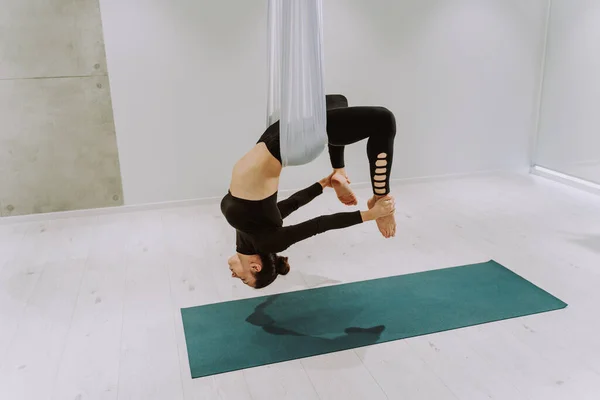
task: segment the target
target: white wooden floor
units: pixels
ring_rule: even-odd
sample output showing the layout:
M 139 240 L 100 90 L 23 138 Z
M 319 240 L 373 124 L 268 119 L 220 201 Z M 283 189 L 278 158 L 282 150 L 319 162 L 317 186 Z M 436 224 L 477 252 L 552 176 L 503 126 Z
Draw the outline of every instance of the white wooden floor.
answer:
M 535 177 L 510 174 L 396 185 L 399 229 L 393 240 L 383 240 L 373 224 L 328 233 L 297 245 L 288 253 L 293 271 L 265 291 L 251 290 L 229 276 L 225 258 L 233 249 L 234 234 L 220 215 L 218 204 L 183 208 L 0 225 L 0 399 L 14 400 L 153 399 L 166 400 L 189 399 L 337 399 L 428 399 L 584 400 L 600 398 L 600 198 Z M 194 305 L 485 261 L 491 259 L 499 262 L 569 303 L 565 310 L 442 333 L 200 379 L 191 380 L 179 309 Z M 291 217 L 290 222 L 343 209 L 330 192 Z M 362 205 L 369 191 L 360 190 Z

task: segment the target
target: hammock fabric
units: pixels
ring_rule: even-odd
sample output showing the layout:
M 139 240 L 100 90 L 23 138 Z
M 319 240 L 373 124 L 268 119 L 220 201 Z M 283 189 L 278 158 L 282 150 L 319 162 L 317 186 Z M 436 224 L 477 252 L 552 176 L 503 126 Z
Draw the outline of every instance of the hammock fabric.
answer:
M 312 161 L 320 155 L 327 145 L 326 124 L 326 102 L 324 86 L 322 0 L 268 0 L 268 64 L 269 68 L 267 118 L 267 126 L 271 125 L 279 120 L 280 126 L 280 147 L 283 166 L 303 165 Z

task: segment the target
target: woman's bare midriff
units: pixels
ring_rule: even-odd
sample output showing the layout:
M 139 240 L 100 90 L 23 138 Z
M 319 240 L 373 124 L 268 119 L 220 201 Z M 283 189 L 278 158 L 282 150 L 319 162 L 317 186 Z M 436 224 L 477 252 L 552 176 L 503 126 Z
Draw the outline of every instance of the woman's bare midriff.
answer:
M 236 163 L 233 169 L 232 176 L 229 189 L 232 195 L 239 198 L 249 200 L 262 200 L 272 195 L 278 190 L 279 182 L 279 178 L 282 168 L 280 162 L 274 157 L 270 153 L 264 143 L 258 143 Z

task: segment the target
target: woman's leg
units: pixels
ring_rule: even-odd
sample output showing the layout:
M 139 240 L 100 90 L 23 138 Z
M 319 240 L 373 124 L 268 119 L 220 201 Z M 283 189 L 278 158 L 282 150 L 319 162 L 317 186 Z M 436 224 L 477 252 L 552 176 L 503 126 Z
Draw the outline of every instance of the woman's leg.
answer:
M 345 145 L 334 145 L 329 139 L 329 151 L 331 163 L 334 169 L 344 169 L 344 149 Z M 338 94 L 332 95 L 326 95 L 326 101 L 327 113 L 328 118 L 331 110 L 342 109 L 348 109 L 348 102 L 346 97 Z M 335 123 L 333 126 L 335 127 Z M 329 130 L 329 124 L 328 127 Z
M 329 140 L 330 158 L 334 169 L 344 167 L 344 146 L 355 143 L 362 140 L 367 139 L 367 154 L 370 166 L 371 185 L 374 195 L 368 202 L 370 209 L 381 198 L 389 194 L 390 190 L 389 184 L 393 158 L 394 143 L 396 131 L 396 122 L 393 113 L 383 107 L 348 107 L 329 110 L 327 116 L 327 131 Z M 385 237 L 394 236 L 396 227 L 394 215 L 376 221 L 380 230 Z
M 344 153 L 345 145 L 335 145 L 330 142 L 329 145 L 329 153 L 331 162 L 334 172 L 331 179 L 331 185 L 335 191 L 340 201 L 344 204 L 350 206 L 359 204 L 356 197 L 349 185 L 350 181 L 345 170 Z M 348 108 L 348 101 L 345 96 L 338 94 L 331 95 L 326 95 L 326 105 L 328 112 L 333 109 Z

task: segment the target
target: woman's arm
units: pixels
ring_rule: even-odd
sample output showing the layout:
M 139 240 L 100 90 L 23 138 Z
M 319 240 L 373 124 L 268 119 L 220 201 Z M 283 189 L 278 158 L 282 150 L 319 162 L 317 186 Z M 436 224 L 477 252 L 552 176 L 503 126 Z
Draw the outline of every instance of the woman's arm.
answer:
M 310 202 L 315 198 L 323 193 L 323 188 L 330 186 L 330 178 L 325 178 L 320 181 L 300 191 L 295 193 L 288 198 L 278 202 L 278 207 L 283 220 L 292 213 Z
M 366 211 L 345 212 L 322 216 L 294 225 L 280 228 L 267 238 L 263 238 L 260 246 L 262 251 L 274 253 L 284 251 L 293 244 L 329 230 L 345 228 L 375 219 L 374 213 L 370 210 Z

